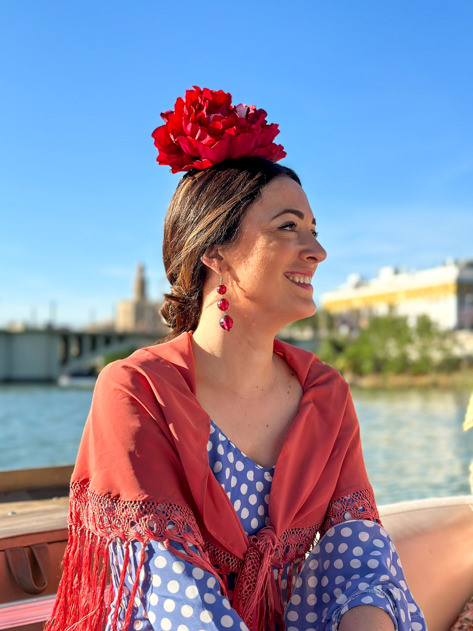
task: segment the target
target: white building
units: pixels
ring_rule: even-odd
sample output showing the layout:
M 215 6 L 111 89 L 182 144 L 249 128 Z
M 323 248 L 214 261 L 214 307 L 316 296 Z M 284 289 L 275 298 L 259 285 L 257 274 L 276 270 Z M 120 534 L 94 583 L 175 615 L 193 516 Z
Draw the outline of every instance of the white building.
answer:
M 351 275 L 345 284 L 335 290 L 321 295 L 324 309 L 333 314 L 342 314 L 354 317 L 359 320 L 390 313 L 407 317 L 410 323 L 414 324 L 420 315 L 426 315 L 441 328 L 446 330 L 461 329 L 473 329 L 473 259 L 458 262 L 450 260 L 440 267 L 418 271 L 399 271 L 392 267 L 382 268 L 376 278 L 367 281 L 356 275 Z

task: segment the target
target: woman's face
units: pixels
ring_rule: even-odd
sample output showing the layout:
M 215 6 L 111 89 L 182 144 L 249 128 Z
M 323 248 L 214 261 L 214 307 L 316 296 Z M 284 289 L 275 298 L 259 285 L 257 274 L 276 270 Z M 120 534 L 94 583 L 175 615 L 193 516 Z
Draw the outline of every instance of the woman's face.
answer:
M 224 248 L 221 253 L 223 258 L 222 270 L 224 282 L 228 288 L 229 312 L 236 322 L 238 317 L 237 311 L 249 316 L 253 322 L 262 322 L 260 318 L 271 319 L 277 330 L 289 322 L 310 316 L 316 311 L 313 296 L 312 278 L 319 263 L 326 258 L 326 252 L 318 242 L 313 214 L 306 196 L 301 186 L 287 176 L 278 176 L 265 187 L 257 201 L 250 206 L 243 219 L 236 243 Z

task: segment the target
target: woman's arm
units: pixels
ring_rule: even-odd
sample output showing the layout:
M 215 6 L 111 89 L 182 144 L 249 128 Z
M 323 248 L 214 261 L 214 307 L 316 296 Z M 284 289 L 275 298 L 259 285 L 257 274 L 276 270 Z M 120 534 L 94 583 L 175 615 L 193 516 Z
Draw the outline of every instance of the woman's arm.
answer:
M 227 597 L 222 594 L 218 582 L 215 577 L 190 563 L 179 559 L 161 543 L 152 540 L 146 547 L 147 558 L 140 574 L 139 586 L 135 596 L 130 629 L 138 629 L 142 631 L 164 631 L 168 630 L 189 631 L 217 631 L 224 629 L 239 631 L 248 631 L 247 627 L 232 607 Z M 110 631 L 116 606 L 120 608 L 118 619 L 121 623 L 130 598 L 130 587 L 133 583 L 138 565 L 142 543 L 132 542 L 130 550 L 130 556 L 124 591 L 121 603 L 112 607 L 106 630 Z M 115 541 L 110 549 L 112 580 L 116 591 L 124 556 L 124 543 Z M 180 544 L 172 543 L 177 549 L 181 549 Z
M 342 618 L 338 628 L 339 631 L 394 631 L 395 627 L 389 615 L 382 609 L 366 605 L 362 605 L 349 610 Z

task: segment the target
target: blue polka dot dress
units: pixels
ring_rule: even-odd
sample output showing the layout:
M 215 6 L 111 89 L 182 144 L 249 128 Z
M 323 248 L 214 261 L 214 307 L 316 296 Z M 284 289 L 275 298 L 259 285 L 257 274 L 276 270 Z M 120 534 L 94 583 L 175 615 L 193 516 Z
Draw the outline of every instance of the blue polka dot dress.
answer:
M 336 631 L 343 615 L 351 608 L 362 605 L 377 606 L 388 613 L 397 631 L 426 631 L 424 619 L 406 585 L 399 558 L 387 533 L 380 525 L 372 521 L 350 520 L 334 526 L 328 530 L 317 545 L 308 555 L 298 576 L 292 576 L 291 597 L 287 603 L 287 572 L 283 573 L 281 584 L 287 631 Z M 146 631 L 214 631 L 225 629 L 245 631 L 249 629 L 232 607 L 228 598 L 222 595 L 216 578 L 190 563 L 177 558 L 160 542 L 147 543 L 145 564 L 141 570 L 139 587 L 134 598 L 133 615 L 130 629 Z M 212 422 L 208 446 L 209 466 L 229 497 L 247 535 L 253 535 L 269 523 L 268 513 L 269 499 L 274 468 L 265 468 L 256 464 L 237 448 Z M 141 543 L 131 542 L 127 577 L 118 614 L 119 628 L 124 616 L 139 561 Z M 116 540 L 110 547 L 112 581 L 117 589 L 124 557 L 124 544 Z M 115 610 L 113 606 L 106 628 L 109 631 Z M 231 600 L 233 586 L 230 579 L 228 595 Z

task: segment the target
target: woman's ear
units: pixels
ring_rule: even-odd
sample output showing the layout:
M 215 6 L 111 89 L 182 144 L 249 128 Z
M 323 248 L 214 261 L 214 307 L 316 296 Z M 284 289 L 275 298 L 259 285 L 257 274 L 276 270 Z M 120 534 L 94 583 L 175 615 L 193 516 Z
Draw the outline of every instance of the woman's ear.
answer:
M 218 274 L 222 273 L 223 257 L 221 254 L 220 246 L 214 245 L 210 245 L 205 251 L 201 258 L 202 263 L 211 270 Z

